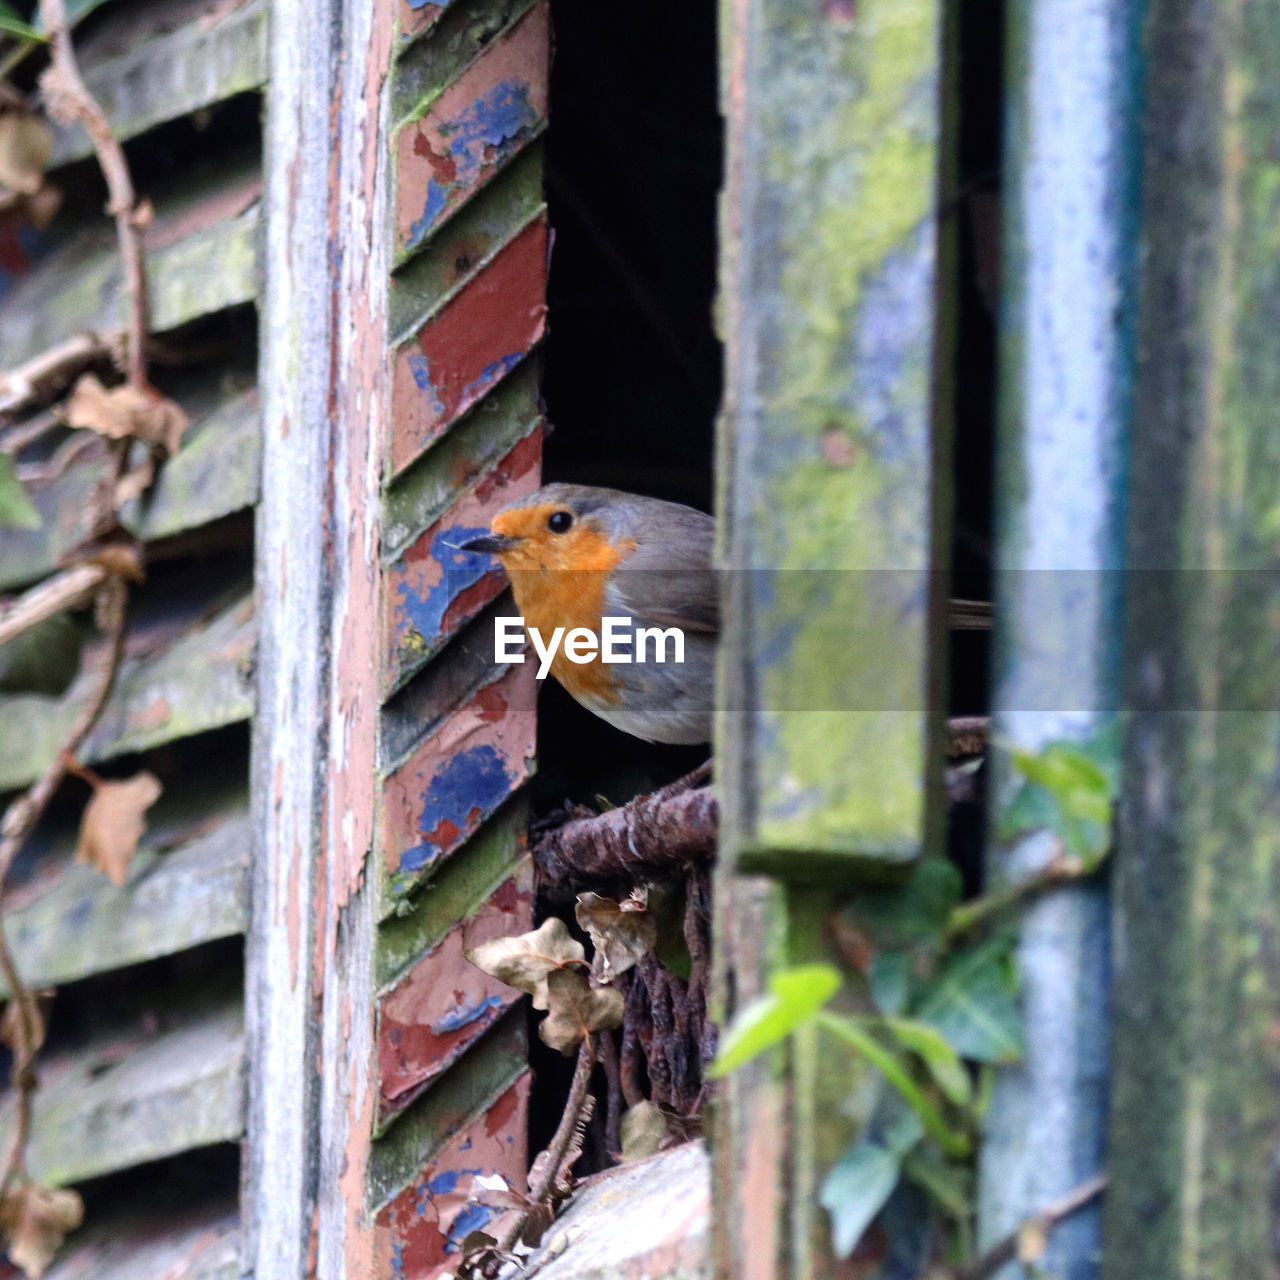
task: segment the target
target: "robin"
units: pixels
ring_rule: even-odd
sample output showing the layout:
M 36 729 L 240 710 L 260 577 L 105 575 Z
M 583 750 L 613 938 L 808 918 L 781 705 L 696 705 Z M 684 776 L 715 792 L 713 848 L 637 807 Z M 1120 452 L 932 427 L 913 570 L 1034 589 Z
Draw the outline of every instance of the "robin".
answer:
M 716 641 L 719 627 L 718 584 L 711 564 L 714 524 L 710 516 L 687 506 L 610 489 L 559 483 L 545 486 L 500 511 L 491 521 L 490 532 L 461 543 L 459 550 L 494 554 L 506 571 L 526 629 L 543 637 L 581 627 L 598 638 L 614 629 L 605 619 L 629 619 L 626 634 L 634 643 L 617 646 L 626 656 L 605 662 L 606 646 L 588 660 L 570 658 L 567 645 L 550 656 L 550 672 L 580 704 L 623 731 L 647 741 L 677 744 L 704 744 L 711 736 Z M 638 651 L 642 629 L 674 629 L 683 633 L 682 661 L 657 649 Z

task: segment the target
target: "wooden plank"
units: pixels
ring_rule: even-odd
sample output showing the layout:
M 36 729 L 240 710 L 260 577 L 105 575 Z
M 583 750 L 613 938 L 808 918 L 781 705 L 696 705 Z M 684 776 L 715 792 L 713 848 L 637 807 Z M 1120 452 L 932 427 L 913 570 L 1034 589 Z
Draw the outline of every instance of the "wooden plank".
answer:
M 95 869 L 70 864 L 69 849 L 61 849 L 62 870 L 50 884 L 42 884 L 37 895 L 17 895 L 6 911 L 6 928 L 26 982 L 36 987 L 53 986 L 149 960 L 243 932 L 247 922 L 248 853 L 251 834 L 246 813 L 233 811 L 221 819 L 213 829 L 167 852 L 157 850 L 146 837 L 133 860 L 126 884 L 117 888 Z M 7 986 L 0 979 L 0 996 L 7 996 Z
M 51 1057 L 41 1065 L 41 1087 L 35 1099 L 27 1168 L 37 1180 L 63 1186 L 209 1144 L 237 1140 L 243 1131 L 244 1101 L 242 1015 L 237 1000 L 180 1015 L 160 1034 L 130 1036 L 122 1045 L 119 1035 L 72 1055 Z M 12 1123 L 10 1103 L 0 1114 L 0 1133 L 7 1137 Z
M 546 121 L 549 41 L 549 8 L 545 2 L 537 5 L 490 45 L 465 72 L 429 101 L 424 114 L 399 128 L 394 144 L 398 178 L 396 200 L 397 254 L 404 256 L 420 247 L 447 216 L 540 133 Z M 427 164 L 414 163 L 418 156 L 427 158 Z
M 266 130 L 260 380 L 263 422 L 262 494 L 255 533 L 256 581 L 262 610 L 252 751 L 253 875 L 246 1014 L 251 1065 L 249 1127 L 244 1166 L 244 1271 L 259 1280 L 372 1275 L 373 1225 L 363 1198 L 377 1095 L 373 1024 L 376 877 L 365 869 L 374 841 L 379 695 L 379 514 L 387 412 L 386 332 L 390 266 L 387 134 L 392 18 L 386 3 L 358 5 L 341 0 L 272 0 Z
M 91 763 L 246 720 L 253 711 L 252 658 L 256 633 L 251 596 L 226 605 L 212 618 L 187 630 L 156 655 L 126 658 L 102 717 L 80 757 Z M 0 700 L 0 790 L 24 785 L 37 776 L 65 740 L 68 727 L 84 704 L 79 680 L 59 699 L 33 695 L 16 695 Z
M 437 1198 L 449 1195 L 467 1176 L 502 1177 L 517 1191 L 526 1191 L 527 1145 L 524 1137 L 531 1075 L 527 1071 L 480 1114 L 473 1116 L 434 1153 L 417 1179 L 376 1211 L 375 1264 L 369 1274 L 372 1280 L 398 1280 L 402 1277 L 426 1277 L 456 1254 L 463 1237 L 472 1230 L 482 1229 L 494 1215 L 494 1210 L 475 1205 L 452 1221 L 442 1221 L 442 1208 Z
M 505 588 L 505 579 L 494 558 L 485 554 L 458 550 L 458 544 L 488 529 L 492 517 L 506 504 L 536 489 L 540 479 L 541 434 L 538 424 L 385 567 L 384 632 L 386 638 L 385 667 L 388 694 L 401 685 L 431 658 L 454 633 Z
M 161 333 L 207 314 L 254 300 L 257 292 L 257 199 L 261 182 L 255 173 L 231 170 L 169 197 L 157 196 L 157 214 L 147 237 L 152 329 Z M 19 363 L 87 328 L 107 332 L 123 326 L 120 265 L 114 237 L 106 220 L 71 236 L 10 288 L 0 301 L 0 346 L 7 364 Z
M 214 387 L 196 385 L 175 395 L 192 420 L 178 453 L 161 468 L 156 482 L 145 501 L 129 503 L 122 511 L 122 523 L 145 541 L 195 528 L 252 505 L 258 492 L 260 418 L 255 390 L 239 388 L 216 397 Z M 27 486 L 42 520 L 38 530 L 3 529 L 0 533 L 0 590 L 31 582 L 53 571 L 63 557 L 90 536 L 94 491 L 105 480 L 110 462 L 105 444 L 90 444 L 63 473 L 46 483 Z
M 1102 1276 L 1107 1280 L 1211 1280 L 1268 1274 L 1276 1259 L 1277 1027 L 1280 1023 L 1280 959 L 1274 936 L 1280 905 L 1280 797 L 1275 780 L 1280 741 L 1280 649 L 1277 645 L 1280 461 L 1275 424 L 1280 378 L 1274 335 L 1280 319 L 1280 258 L 1276 254 L 1280 119 L 1280 2 L 1262 0 L 1219 6 L 1188 0 L 1157 0 L 1146 9 L 1142 48 L 1142 159 L 1136 372 L 1133 401 L 1125 680 L 1126 733 L 1115 868 L 1114 1046 Z
M 214 3 L 194 4 L 181 0 L 177 3 L 151 4 L 129 24 L 125 17 L 99 32 L 99 41 L 88 40 L 78 53 L 86 85 L 105 113 L 114 134 L 124 141 L 150 128 L 213 105 L 239 93 L 260 89 L 265 84 L 267 7 L 263 0 L 226 7 Z M 51 166 L 56 167 L 89 156 L 93 151 L 83 128 L 56 129 Z
M 737 0 L 724 33 L 729 176 L 723 213 L 722 283 L 728 363 L 719 472 L 730 583 L 717 766 L 725 791 L 725 842 L 733 859 L 789 876 L 880 874 L 913 858 L 939 832 L 941 699 L 936 696 L 945 570 L 944 501 L 935 501 L 935 452 L 943 447 L 932 421 L 931 387 L 941 6 L 938 0 L 887 0 L 829 5 L 817 17 L 803 0 Z
M 225 1204 L 219 1199 L 195 1210 L 185 1211 L 114 1213 L 105 1218 L 95 1213 L 84 1228 L 72 1235 L 63 1254 L 45 1274 L 45 1280 L 237 1280 L 240 1275 L 238 1242 L 239 1218 L 234 1204 Z
M 533 664 L 511 665 L 499 679 L 481 688 L 412 753 L 385 781 L 382 804 L 382 915 L 394 911 L 532 775 L 536 739 L 532 709 L 535 692 Z
M 710 1273 L 707 1226 L 710 1213 L 709 1159 L 703 1142 L 692 1141 L 658 1155 L 610 1169 L 587 1180 L 562 1209 L 553 1229 L 547 1233 L 547 1243 L 527 1264 L 543 1280 L 643 1280 L 660 1275 L 664 1280 L 704 1280 Z
M 1137 30 L 1128 4 L 1036 0 L 1013 11 L 1007 35 L 1010 102 L 1002 184 L 1005 206 L 996 477 L 993 742 L 1036 753 L 1052 740 L 1089 741 L 1110 723 L 1118 705 L 1122 642 L 1129 399 L 1132 379 L 1133 225 L 1120 211 L 1132 205 L 1137 181 Z M 980 1156 L 978 1243 L 984 1249 L 1095 1175 L 1103 1165 L 1107 1108 L 1111 910 L 1105 885 L 1062 886 L 1019 908 L 1017 957 L 1028 1050 L 1022 1062 L 997 1069 Z M 1059 849 L 1047 830 L 1010 843 L 996 830 L 1017 786 L 1006 750 L 990 755 L 991 834 L 986 863 L 987 887 L 1011 886 L 1036 873 Z M 1086 1280 L 1097 1276 L 1101 1257 L 1101 1202 L 1095 1200 L 1050 1232 L 1040 1264 L 1050 1273 Z
M 533 867 L 528 859 L 485 900 L 459 918 L 446 935 L 379 993 L 377 1034 L 380 1085 L 379 1130 L 416 1098 L 522 998 L 522 994 L 479 970 L 465 959 L 468 951 L 495 938 L 528 932 L 533 926 Z

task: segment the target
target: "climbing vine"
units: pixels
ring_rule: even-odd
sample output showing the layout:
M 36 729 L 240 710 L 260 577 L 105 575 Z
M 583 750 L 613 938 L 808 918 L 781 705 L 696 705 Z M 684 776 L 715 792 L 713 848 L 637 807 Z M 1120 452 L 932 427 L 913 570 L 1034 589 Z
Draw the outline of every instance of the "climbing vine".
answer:
M 92 604 L 102 645 L 86 647 L 76 687 L 84 692 L 79 714 L 42 774 L 11 803 L 0 822 L 0 888 L 49 803 L 70 775 L 89 785 L 75 855 L 119 883 L 144 829 L 144 814 L 160 793 L 160 783 L 147 772 L 119 781 L 103 781 L 78 758 L 109 701 L 123 654 L 130 590 L 144 575 L 143 547 L 119 524 L 119 509 L 148 489 L 162 460 L 177 448 L 187 421 L 182 409 L 150 386 L 147 362 L 148 311 L 145 242 L 152 209 L 135 191 L 125 153 L 80 75 L 64 0 L 41 0 L 31 23 L 0 0 L 0 77 L 8 76 L 30 55 L 40 53 L 48 62 L 33 93 L 22 93 L 8 80 L 0 79 L 0 208 L 41 229 L 55 216 L 61 197 L 44 174 L 53 150 L 49 121 L 86 128 L 108 190 L 107 212 L 115 221 L 128 318 L 119 334 L 84 333 L 0 376 L 0 491 L 0 524 L 37 528 L 42 517 L 26 492 L 15 455 L 48 432 L 70 433 L 43 468 L 63 467 L 88 438 L 107 439 L 113 463 L 94 501 L 88 539 L 65 561 L 59 573 L 0 610 L 0 644 L 12 640 L 67 609 Z M 12 1052 L 10 1079 L 15 1101 L 14 1124 L 0 1170 L 0 1230 L 13 1262 L 31 1277 L 40 1277 L 67 1232 L 79 1224 L 84 1210 L 77 1192 L 39 1185 L 27 1172 L 26 1156 L 38 1079 L 36 1057 L 45 1039 L 48 993 L 34 991 L 23 981 L 21 961 L 10 952 L 0 910 L 0 962 L 9 994 L 0 1034 Z

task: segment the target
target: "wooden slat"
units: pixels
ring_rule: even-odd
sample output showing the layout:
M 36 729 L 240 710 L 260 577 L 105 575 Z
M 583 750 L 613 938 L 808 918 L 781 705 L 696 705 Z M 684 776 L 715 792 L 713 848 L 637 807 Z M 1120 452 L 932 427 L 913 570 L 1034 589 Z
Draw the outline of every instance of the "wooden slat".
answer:
M 242 1013 L 236 1000 L 174 1018 L 171 1028 L 149 1038 L 134 1034 L 99 1042 L 74 1055 L 53 1057 L 42 1064 L 40 1089 L 36 1095 L 27 1167 L 36 1179 L 61 1186 L 214 1143 L 237 1140 L 243 1130 L 244 1101 Z M 7 1136 L 11 1122 L 11 1103 L 0 1116 L 0 1134 Z
M 176 397 L 192 420 L 178 453 L 161 468 L 156 482 L 144 501 L 127 504 L 122 513 L 122 523 L 146 541 L 202 526 L 228 514 L 249 508 L 257 498 L 260 447 L 259 410 L 256 392 L 241 385 L 219 395 L 213 387 L 194 385 L 190 394 L 178 390 Z M 63 557 L 90 536 L 96 487 L 105 480 L 110 463 L 106 444 L 90 444 L 63 473 L 47 483 L 27 486 L 41 518 L 41 527 L 32 530 L 0 529 L 0 590 L 25 584 L 52 572 Z
M 71 864 L 64 848 L 65 869 L 32 899 L 23 898 L 6 909 L 6 928 L 26 982 L 36 987 L 56 985 L 152 959 L 243 932 L 247 919 L 247 880 L 250 831 L 246 813 L 231 812 L 210 831 L 170 851 L 158 853 L 145 838 L 131 864 L 127 884 L 117 888 L 95 869 Z M 0 996 L 7 995 L 7 986 L 0 980 Z
M 101 720 L 80 757 L 86 761 L 101 760 L 245 720 L 253 710 L 252 657 L 255 633 L 252 598 L 243 598 L 222 608 L 212 619 L 185 632 L 155 656 L 126 659 Z M 44 768 L 65 739 L 68 727 L 83 706 L 83 694 L 78 681 L 61 700 L 29 694 L 0 699 L 0 790 L 27 784 Z
M 194 4 L 186 0 L 149 5 L 128 26 L 118 21 L 100 33 L 104 38 L 91 42 L 79 54 L 87 88 L 102 107 L 116 137 L 129 139 L 160 123 L 173 120 L 243 92 L 259 89 L 266 81 L 266 0 L 255 0 L 229 7 L 215 0 Z M 91 154 L 92 149 L 83 128 L 58 128 L 51 163 L 55 167 Z
M 194 1211 L 146 1213 L 142 1212 L 114 1213 L 107 1217 L 92 1216 L 87 1226 L 72 1235 L 62 1255 L 45 1274 L 45 1280 L 239 1280 L 239 1219 L 234 1205 L 215 1202 Z
M 148 272 L 152 329 L 160 333 L 210 313 L 254 300 L 257 289 L 257 198 L 261 182 L 253 172 L 231 172 L 212 180 L 206 177 L 183 193 L 157 198 L 157 214 L 149 234 Z M 109 332 L 122 326 L 120 256 L 106 219 L 68 240 L 13 285 L 0 300 L 0 346 L 6 365 L 15 365 L 85 329 Z

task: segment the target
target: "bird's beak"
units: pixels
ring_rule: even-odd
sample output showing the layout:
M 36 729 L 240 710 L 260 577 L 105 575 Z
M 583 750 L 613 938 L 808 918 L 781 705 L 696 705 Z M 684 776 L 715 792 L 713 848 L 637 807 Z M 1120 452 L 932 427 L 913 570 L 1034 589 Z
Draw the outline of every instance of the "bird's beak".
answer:
M 501 534 L 487 533 L 469 539 L 457 545 L 458 549 L 465 552 L 475 553 L 500 554 L 510 550 L 517 544 L 518 540 Z

